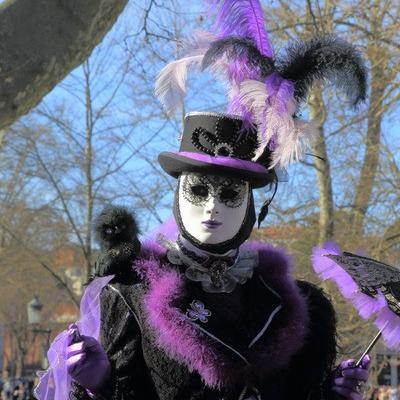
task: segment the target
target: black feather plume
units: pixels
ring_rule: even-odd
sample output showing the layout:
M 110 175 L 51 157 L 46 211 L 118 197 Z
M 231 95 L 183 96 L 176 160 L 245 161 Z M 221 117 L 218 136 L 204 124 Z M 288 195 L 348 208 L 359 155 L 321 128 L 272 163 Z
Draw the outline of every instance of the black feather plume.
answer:
M 131 271 L 132 262 L 140 252 L 140 242 L 138 238 L 139 230 L 133 215 L 126 208 L 118 206 L 108 206 L 98 215 L 95 221 L 95 230 L 96 238 L 100 245 L 102 250 L 96 262 L 95 276 L 103 276 L 113 274 L 119 274 Z
M 213 65 L 222 57 L 226 55 L 230 61 L 236 59 L 260 72 L 261 77 L 264 77 L 275 71 L 274 65 L 272 59 L 269 58 L 262 55 L 254 43 L 250 39 L 238 37 L 230 37 L 218 40 L 217 40 L 212 43 L 203 58 L 202 67 L 203 70 Z
M 360 54 L 354 46 L 340 39 L 333 35 L 320 36 L 305 42 L 298 41 L 291 45 L 287 50 L 286 58 L 278 61 L 278 69 L 283 78 L 293 81 L 295 88 L 295 96 L 298 101 L 304 101 L 314 83 L 319 80 L 328 80 L 344 91 L 354 106 L 365 100 L 367 89 L 367 71 L 363 60 Z

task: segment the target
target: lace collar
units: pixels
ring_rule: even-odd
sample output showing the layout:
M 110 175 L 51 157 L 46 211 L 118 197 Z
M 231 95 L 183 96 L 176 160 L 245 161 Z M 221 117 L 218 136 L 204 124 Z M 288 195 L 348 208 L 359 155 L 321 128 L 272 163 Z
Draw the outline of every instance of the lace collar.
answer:
M 220 255 L 212 254 L 200 251 L 196 252 L 186 247 L 183 241 L 178 239 L 176 243 L 162 237 L 158 240 L 161 245 L 167 249 L 167 257 L 169 262 L 175 265 L 181 266 L 182 265 L 186 266 L 185 275 L 190 281 L 200 282 L 204 291 L 212 293 L 229 293 L 233 291 L 237 284 L 244 284 L 248 279 L 252 277 L 254 268 L 258 265 L 258 253 L 254 251 L 240 251 L 239 249 Z

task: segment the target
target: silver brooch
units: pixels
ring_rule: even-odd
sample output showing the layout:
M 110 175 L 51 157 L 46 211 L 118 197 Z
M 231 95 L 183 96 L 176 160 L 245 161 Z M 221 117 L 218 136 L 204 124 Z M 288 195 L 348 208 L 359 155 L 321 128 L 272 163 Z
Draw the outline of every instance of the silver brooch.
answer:
M 194 300 L 190 305 L 191 308 L 187 308 L 186 315 L 191 321 L 195 321 L 199 320 L 200 322 L 204 323 L 208 322 L 208 317 L 212 315 L 211 311 L 205 308 L 204 304 L 200 301 L 198 300 Z

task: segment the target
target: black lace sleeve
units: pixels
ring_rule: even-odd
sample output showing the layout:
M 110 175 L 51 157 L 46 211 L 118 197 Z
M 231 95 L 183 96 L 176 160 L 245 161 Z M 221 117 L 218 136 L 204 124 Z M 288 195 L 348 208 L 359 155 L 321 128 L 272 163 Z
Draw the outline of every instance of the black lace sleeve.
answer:
M 330 400 L 334 396 L 331 390 L 332 382 L 332 374 L 337 353 L 336 340 L 336 319 L 335 312 L 331 303 L 322 290 L 307 282 L 299 281 L 297 283 L 302 293 L 307 298 L 310 318 L 309 333 L 302 349 L 294 356 L 290 366 L 288 380 L 289 384 L 287 390 L 289 392 L 285 398 L 289 399 Z
M 149 392 L 153 386 L 148 373 L 143 357 L 141 343 L 141 325 L 140 318 L 126 295 L 128 291 L 134 290 L 134 285 L 122 285 L 118 283 L 112 283 L 103 289 L 101 297 L 101 331 L 100 340 L 109 358 L 112 369 L 111 377 L 105 385 L 101 392 L 91 397 L 80 385 L 75 384 L 70 396 L 70 400 L 89 400 L 94 398 L 98 400 L 127 400 L 150 399 Z

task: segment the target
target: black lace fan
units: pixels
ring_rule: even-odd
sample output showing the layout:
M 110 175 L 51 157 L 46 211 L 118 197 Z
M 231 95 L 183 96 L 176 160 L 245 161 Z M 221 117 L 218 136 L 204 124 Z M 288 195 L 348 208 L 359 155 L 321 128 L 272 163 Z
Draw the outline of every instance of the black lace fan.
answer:
M 400 269 L 374 259 L 346 252 L 342 252 L 336 244 L 329 242 L 322 248 L 315 249 L 312 258 L 313 268 L 322 280 L 332 280 L 337 286 L 340 292 L 356 309 L 361 317 L 365 319 L 371 319 L 380 331 L 368 347 L 364 354 L 370 351 L 382 334 L 386 344 L 391 350 L 400 351 Z
M 384 263 L 370 258 L 357 255 L 344 251 L 342 255 L 326 255 L 331 259 L 341 266 L 354 280 L 358 285 L 363 293 L 374 298 L 378 293 L 378 289 L 384 295 L 388 303 L 390 309 L 400 316 L 400 271 L 399 269 Z

